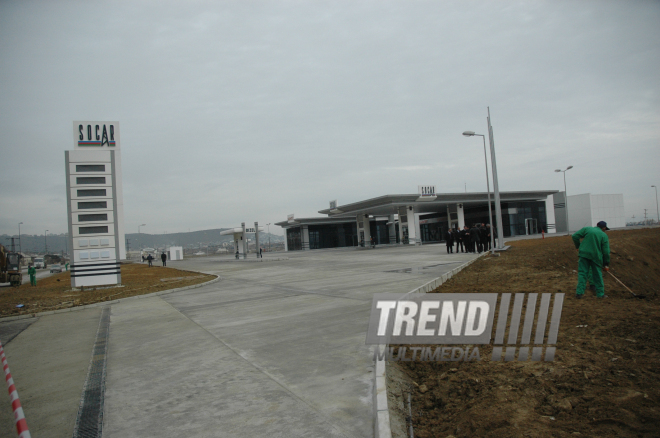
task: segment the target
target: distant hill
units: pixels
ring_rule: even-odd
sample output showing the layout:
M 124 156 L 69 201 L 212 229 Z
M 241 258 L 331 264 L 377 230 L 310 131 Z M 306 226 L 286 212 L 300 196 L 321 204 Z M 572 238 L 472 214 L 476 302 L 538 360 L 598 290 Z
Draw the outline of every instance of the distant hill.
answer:
M 155 248 L 169 246 L 181 246 L 185 248 L 203 248 L 209 246 L 220 246 L 225 242 L 232 242 L 232 236 L 220 236 L 220 232 L 228 228 L 215 229 L 176 233 L 161 234 L 135 233 L 126 234 L 130 251 L 147 247 Z M 44 254 L 46 241 L 43 235 L 37 235 L 21 234 L 22 249 L 24 253 Z M 47 237 L 48 253 L 55 254 L 61 254 L 67 247 L 66 234 L 53 235 L 49 234 Z M 18 235 L 10 236 L 5 234 L 0 237 L 0 243 L 10 249 L 11 245 L 11 237 L 15 238 L 16 249 L 18 252 Z M 283 236 L 270 234 L 271 243 L 283 242 Z M 259 233 L 260 242 L 268 243 L 269 234 L 264 232 Z

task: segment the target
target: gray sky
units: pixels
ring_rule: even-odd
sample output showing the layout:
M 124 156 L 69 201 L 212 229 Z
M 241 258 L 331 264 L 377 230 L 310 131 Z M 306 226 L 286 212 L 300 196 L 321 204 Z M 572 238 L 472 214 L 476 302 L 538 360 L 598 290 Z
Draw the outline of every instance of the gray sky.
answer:
M 299 217 L 316 216 L 333 198 L 344 204 L 387 194 L 416 193 L 418 184 L 433 184 L 443 192 L 486 191 L 482 138 L 461 136 L 466 129 L 486 134 L 486 106 L 491 109 L 501 190 L 563 189 L 563 178 L 553 169 L 574 165 L 567 173 L 568 193 L 623 194 L 627 218 L 656 214 L 654 185 L 660 185 L 660 2 L 656 1 L 482 1 L 141 1 L 85 2 L 0 0 L 0 233 L 17 234 L 20 221 L 23 234 L 65 233 L 67 225 L 63 150 L 73 149 L 72 124 L 73 120 L 119 120 L 121 131 L 126 232 L 135 232 L 141 222 L 145 233 L 175 232 L 285 220 L 290 212 Z

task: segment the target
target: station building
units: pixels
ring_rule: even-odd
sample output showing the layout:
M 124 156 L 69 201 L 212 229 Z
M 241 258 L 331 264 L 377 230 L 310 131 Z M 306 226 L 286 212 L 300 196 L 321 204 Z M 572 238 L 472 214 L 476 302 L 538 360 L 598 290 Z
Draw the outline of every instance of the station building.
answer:
M 441 242 L 448 228 L 462 228 L 477 223 L 489 224 L 488 192 L 475 193 L 453 193 L 425 196 L 418 194 L 386 195 L 345 205 L 334 205 L 318 212 L 326 216 L 311 218 L 290 218 L 286 221 L 275 223 L 284 229 L 286 251 L 358 246 L 363 242 L 368 245 L 373 235 L 376 245 L 391 244 L 417 244 Z M 504 237 L 556 232 L 553 194 L 558 194 L 557 190 L 543 191 L 528 191 L 500 192 Z M 491 193 L 491 206 L 495 223 L 495 205 Z

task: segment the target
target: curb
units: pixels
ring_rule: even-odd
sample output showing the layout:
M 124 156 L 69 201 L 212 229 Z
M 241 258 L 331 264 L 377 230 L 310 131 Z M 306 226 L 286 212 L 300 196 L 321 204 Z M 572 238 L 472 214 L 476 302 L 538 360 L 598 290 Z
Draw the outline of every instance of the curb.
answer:
M 374 414 L 374 434 L 375 438 L 392 438 L 389 413 L 386 380 L 386 361 L 376 359 L 373 392 Z M 427 293 L 432 291 L 447 281 L 459 272 L 476 261 L 489 253 L 485 252 L 477 257 L 457 267 L 437 278 L 403 295 L 402 298 L 415 293 Z M 382 352 L 388 345 L 383 344 L 376 346 Z
M 0 317 L 0 323 L 17 320 L 37 317 L 60 313 L 71 312 L 82 310 L 89 308 L 115 304 L 128 300 L 149 298 L 150 297 L 172 293 L 192 289 L 201 287 L 215 283 L 221 280 L 221 277 L 216 275 L 216 278 L 204 283 L 178 288 L 155 292 L 149 294 L 133 296 L 110 301 L 106 301 L 85 305 L 50 311 L 12 316 L 4 317 Z M 215 274 L 206 274 L 210 276 Z

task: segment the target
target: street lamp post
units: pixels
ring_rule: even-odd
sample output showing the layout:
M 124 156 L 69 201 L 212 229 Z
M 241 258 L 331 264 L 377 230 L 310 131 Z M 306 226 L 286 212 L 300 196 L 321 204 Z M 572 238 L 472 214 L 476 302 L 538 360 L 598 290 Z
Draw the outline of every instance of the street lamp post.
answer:
M 502 216 L 500 194 L 499 190 L 497 169 L 496 164 L 496 160 L 493 129 L 491 124 L 491 120 L 489 107 L 487 107 L 488 113 L 487 122 L 488 126 L 491 158 L 492 174 L 494 189 L 495 212 L 496 216 L 498 237 L 497 245 L 499 250 L 504 250 L 504 237 Z
M 271 241 L 270 237 L 269 226 L 271 223 L 268 223 L 267 226 L 268 226 L 269 242 L 268 250 L 270 253 L 271 249 Z
M 49 254 L 48 253 L 47 246 L 47 232 L 50 230 L 45 230 L 44 236 L 45 238 L 45 255 Z
M 658 206 L 658 195 L 657 186 L 655 185 L 650 186 L 654 188 L 655 188 L 656 196 L 656 202 L 657 218 L 659 224 L 660 222 L 660 209 Z M 19 245 L 20 243 L 20 235 L 19 237 Z
M 21 222 L 18 224 L 19 234 L 19 253 L 23 254 L 22 253 L 21 236 L 21 231 L 20 227 L 23 222 Z
M 486 173 L 488 196 L 489 223 L 491 229 L 491 253 L 494 254 L 495 252 L 494 237 L 494 233 L 492 215 L 491 202 L 490 187 L 488 169 L 487 155 L 486 148 L 485 139 L 485 135 L 477 134 L 472 131 L 466 131 L 462 134 L 469 137 L 474 136 L 481 136 L 483 140 L 484 148 L 484 152 Z
M 140 230 L 141 226 L 146 226 L 146 224 L 142 224 L 138 226 L 138 234 L 142 233 L 141 232 Z M 141 250 L 143 249 L 142 243 L 140 238 Z
M 564 174 L 565 198 L 565 210 L 567 234 L 570 234 L 569 220 L 568 211 L 568 201 L 566 185 L 566 180 L 565 175 L 566 171 L 567 171 L 573 168 L 573 166 L 569 166 L 564 170 L 563 171 L 560 169 L 556 169 L 555 172 L 561 172 Z

